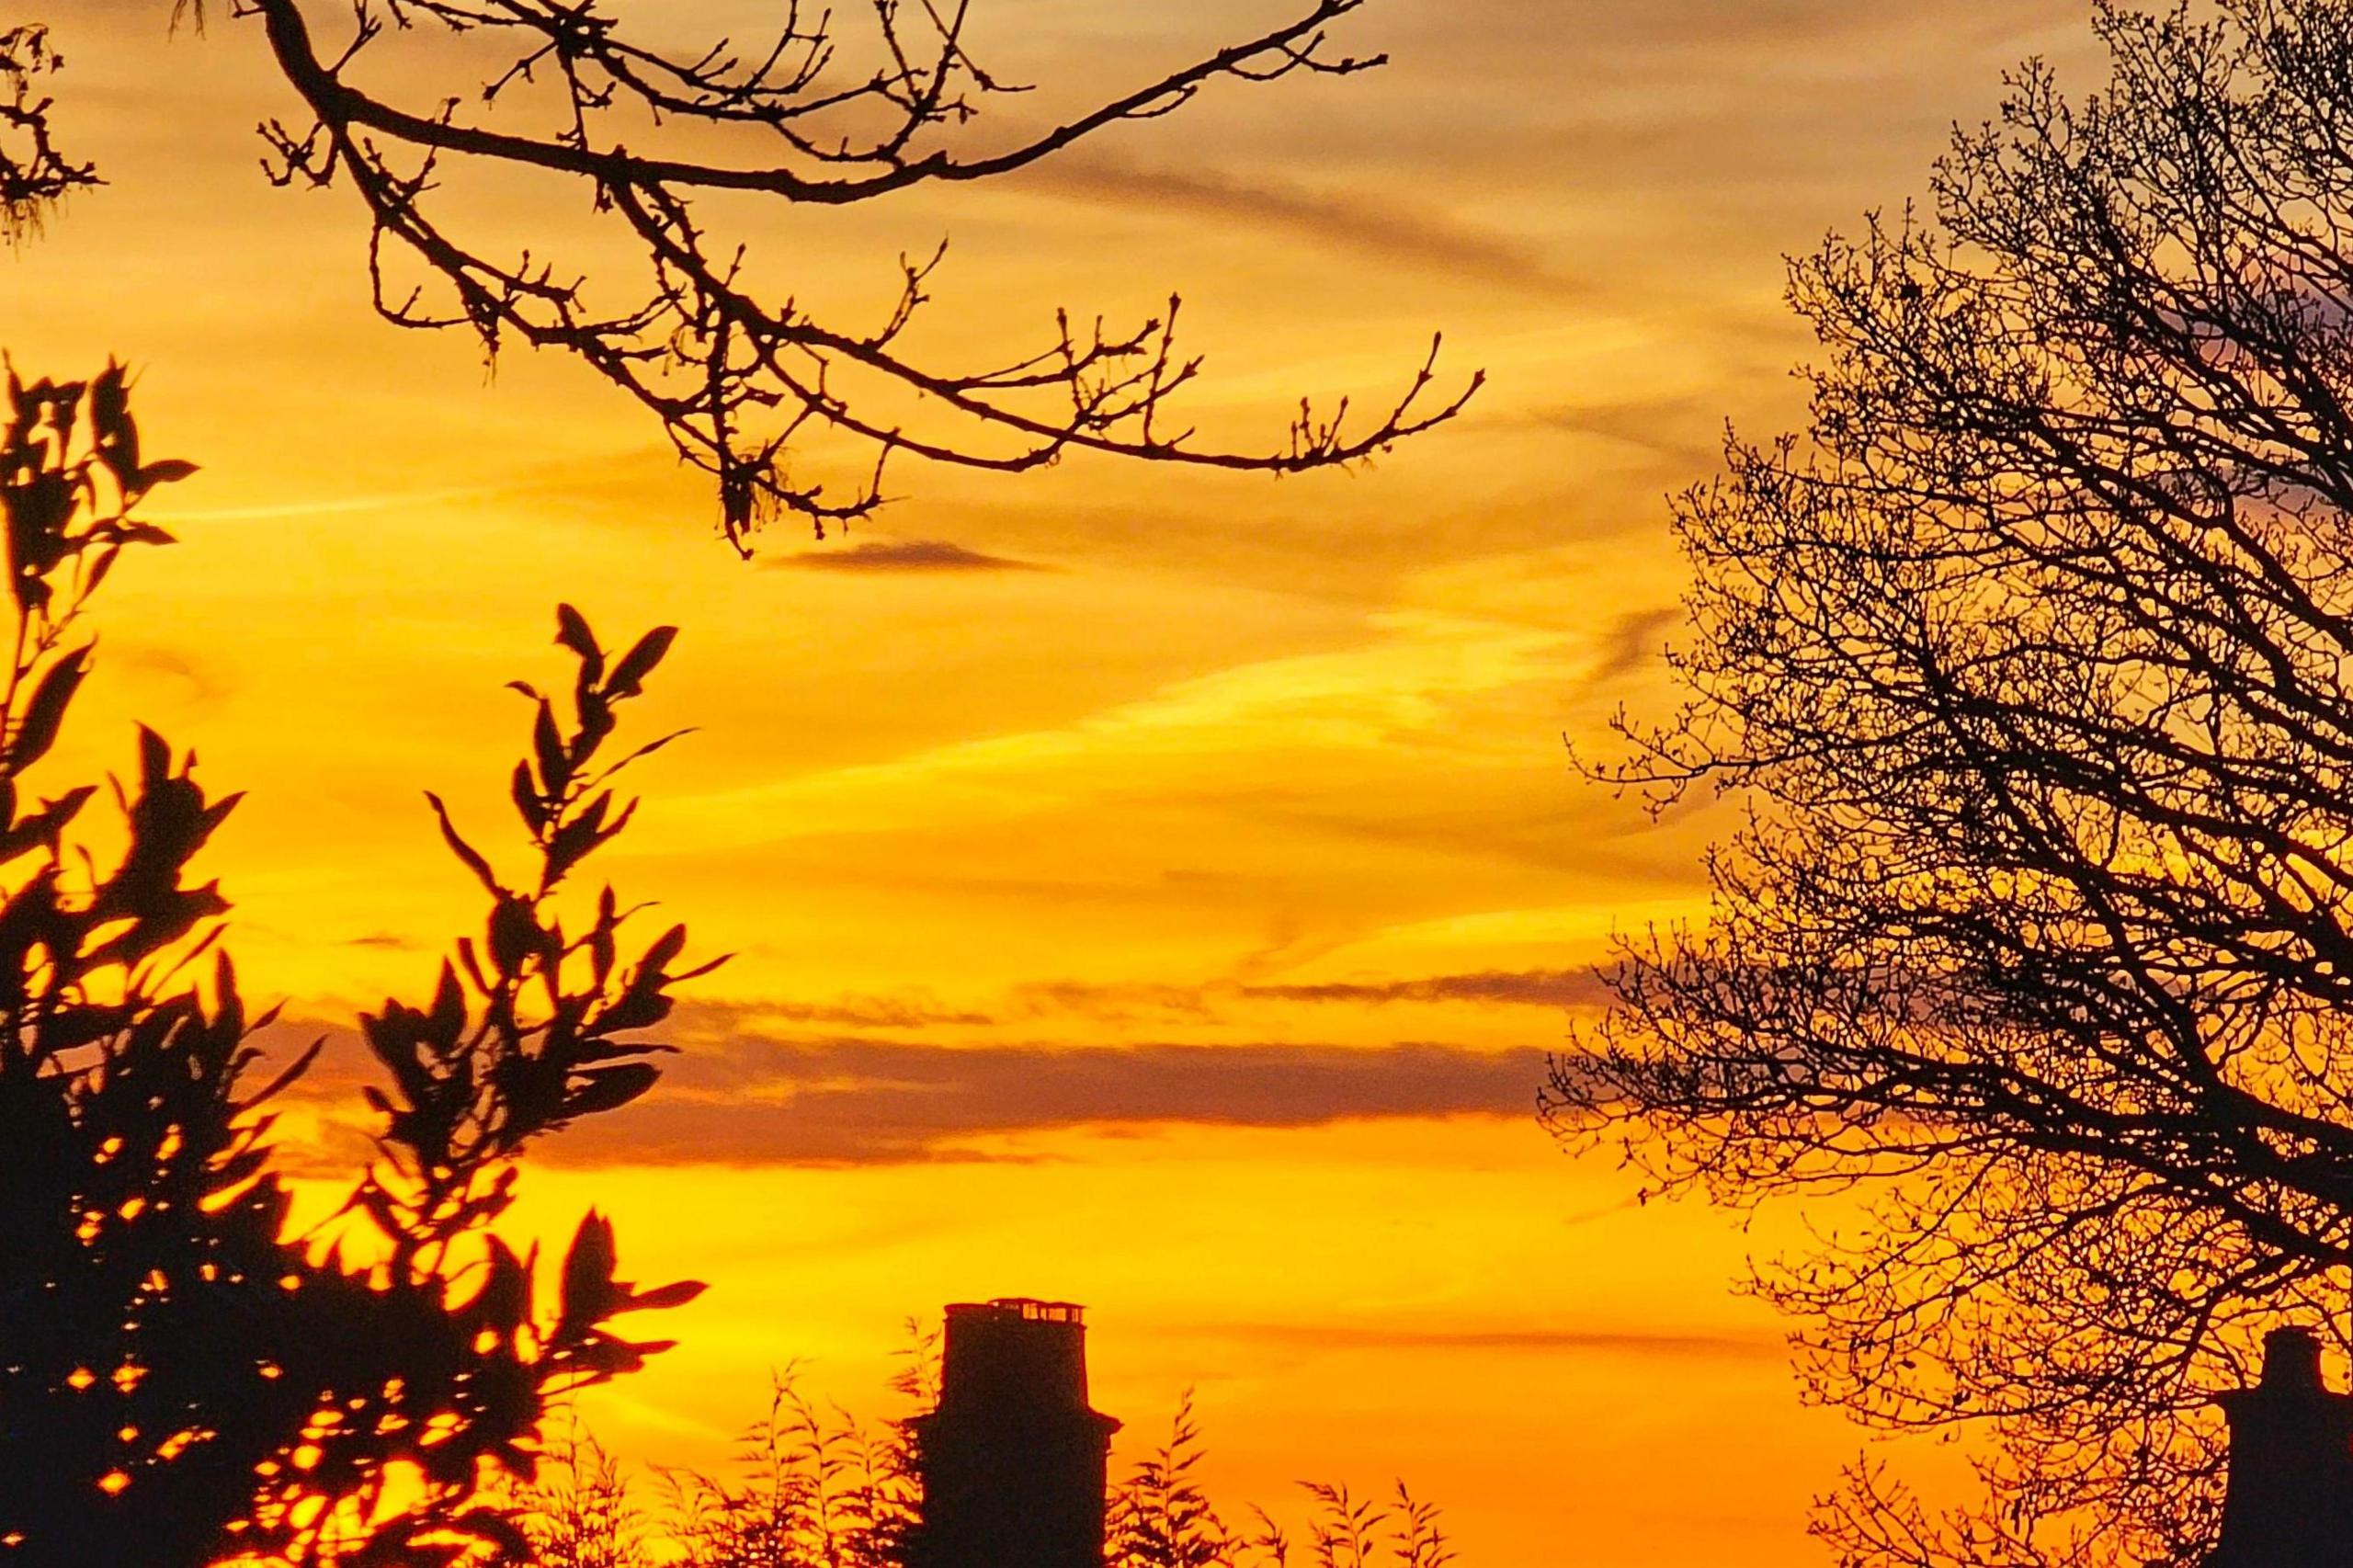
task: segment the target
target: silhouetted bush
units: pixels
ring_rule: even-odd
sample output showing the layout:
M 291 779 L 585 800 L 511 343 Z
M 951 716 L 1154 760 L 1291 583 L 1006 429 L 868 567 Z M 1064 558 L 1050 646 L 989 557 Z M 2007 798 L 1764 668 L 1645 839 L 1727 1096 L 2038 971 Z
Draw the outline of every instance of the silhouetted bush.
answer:
M 509 888 L 433 801 L 446 843 L 482 884 L 492 903 L 483 940 L 461 939 L 425 1006 L 389 1001 L 361 1025 L 384 1085 L 366 1091 L 379 1119 L 375 1153 L 337 1217 L 309 1247 L 287 1235 L 289 1194 L 272 1160 L 267 1104 L 312 1063 L 317 1045 L 260 1083 L 256 1031 L 220 939 L 226 903 L 216 884 L 188 885 L 186 868 L 238 800 L 208 798 L 185 757 L 142 728 L 133 778 L 112 782 L 119 848 L 104 855 L 74 832 L 99 789 L 84 783 L 36 799 L 22 782 L 52 745 L 92 664 L 83 613 L 125 548 L 171 541 L 131 516 L 143 498 L 191 465 L 144 460 L 119 366 L 85 383 L 10 382 L 0 458 L 15 651 L 0 672 L 0 1539 L 12 1563 L 179 1567 L 230 1554 L 380 1564 L 448 1564 L 477 1548 L 520 1548 L 518 1528 L 485 1486 L 534 1473 L 537 1426 L 551 1397 L 634 1369 L 654 1348 L 611 1332 L 618 1314 L 689 1300 L 693 1282 L 641 1291 L 616 1277 L 612 1228 L 592 1210 L 572 1238 L 552 1302 L 537 1289 L 535 1263 L 489 1233 L 514 1196 L 517 1156 L 532 1139 L 628 1102 L 656 1077 L 642 1031 L 665 1017 L 686 934 L 674 926 L 625 964 L 618 952 L 624 915 L 608 888 L 569 937 L 553 904 L 563 879 L 627 823 L 608 780 L 637 754 L 603 761 L 616 717 L 670 645 L 665 627 L 611 660 L 575 612 L 560 608 L 558 640 L 577 661 L 567 722 L 533 689 L 532 757 L 515 767 L 512 791 L 536 865 L 529 881 Z
M 681 1568 L 901 1568 L 921 1503 L 910 1436 L 903 1423 L 865 1424 L 837 1407 L 821 1408 L 805 1397 L 791 1369 L 775 1380 L 769 1409 L 743 1434 L 732 1473 L 721 1477 L 685 1470 L 657 1470 L 656 1500 L 647 1507 L 610 1453 L 576 1431 L 524 1500 L 535 1568 L 650 1568 L 668 1562 Z M 1110 1490 L 1106 1544 L 1106 1568 L 1434 1568 L 1454 1561 L 1435 1506 L 1415 1498 L 1401 1482 L 1389 1500 L 1358 1498 L 1347 1487 L 1302 1482 L 1313 1503 L 1303 1542 L 1294 1542 L 1262 1507 L 1247 1507 L 1248 1528 L 1230 1527 L 1199 1485 L 1196 1475 L 1207 1451 L 1188 1395 L 1179 1403 L 1166 1442 L 1132 1465 Z M 918 1409 L 936 1398 L 936 1341 L 917 1339 L 893 1388 Z

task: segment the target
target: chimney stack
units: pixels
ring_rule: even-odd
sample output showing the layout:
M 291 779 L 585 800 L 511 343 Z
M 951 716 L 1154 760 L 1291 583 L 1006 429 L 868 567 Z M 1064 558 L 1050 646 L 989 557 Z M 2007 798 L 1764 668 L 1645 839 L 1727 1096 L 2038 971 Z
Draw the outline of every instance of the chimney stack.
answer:
M 2319 1340 L 2309 1329 L 2281 1328 L 2266 1336 L 2262 1377 L 2256 1387 L 2220 1396 L 2229 1426 L 2228 1479 L 2221 1540 L 2204 1568 L 2353 1568 L 2353 1396 L 2329 1391 L 2322 1374 Z
M 1083 1309 L 1073 1303 L 1005 1298 L 948 1306 L 938 1407 L 911 1422 L 923 1494 L 922 1517 L 909 1553 L 911 1568 L 1103 1568 L 1108 1446 L 1120 1423 L 1089 1408 Z

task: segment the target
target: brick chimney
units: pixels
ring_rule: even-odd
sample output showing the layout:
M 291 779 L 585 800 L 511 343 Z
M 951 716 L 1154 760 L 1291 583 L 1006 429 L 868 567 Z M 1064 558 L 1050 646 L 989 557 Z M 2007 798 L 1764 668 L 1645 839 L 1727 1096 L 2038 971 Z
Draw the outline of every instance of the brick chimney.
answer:
M 2221 1396 L 2230 1433 L 2228 1481 L 2221 1540 L 2204 1568 L 2353 1568 L 2353 1396 L 2329 1391 L 2322 1374 L 2319 1340 L 2309 1329 L 2281 1328 L 2266 1336 L 2262 1377 L 2257 1386 Z
M 1108 1450 L 1120 1422 L 1089 1408 L 1083 1309 L 1072 1303 L 1004 1298 L 948 1306 L 939 1405 L 911 1422 L 923 1494 L 922 1519 L 910 1548 L 910 1568 L 1103 1568 Z

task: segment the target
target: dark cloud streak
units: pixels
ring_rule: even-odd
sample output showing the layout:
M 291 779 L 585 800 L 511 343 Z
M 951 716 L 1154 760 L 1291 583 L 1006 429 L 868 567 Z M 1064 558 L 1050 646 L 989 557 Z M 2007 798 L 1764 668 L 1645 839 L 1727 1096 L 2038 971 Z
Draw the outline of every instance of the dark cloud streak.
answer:
M 1611 999 L 1598 977 L 1590 969 L 1469 972 L 1404 980 L 1285 983 L 1219 982 L 1192 985 L 1134 982 L 1101 983 L 1070 981 L 1024 983 L 1012 993 L 1016 1010 L 1029 1017 L 1070 1014 L 1108 1022 L 1130 1022 L 1144 1017 L 1215 1021 L 1222 1005 L 1236 1002 L 1279 1002 L 1316 1005 L 1454 1004 L 1565 1007 L 1597 1005 Z M 1620 631 L 1620 640 L 1641 638 L 1649 626 L 1639 619 Z
M 1049 571 L 1053 569 L 1035 562 L 982 553 L 949 540 L 917 540 L 891 541 L 868 540 L 847 549 L 815 548 L 769 559 L 767 565 L 776 568 L 864 573 L 952 574 Z
M 1458 1002 L 1569 1007 L 1608 1001 L 1608 994 L 1596 972 L 1583 969 L 1521 971 L 1483 971 L 1394 982 L 1245 985 L 1238 993 L 1248 998 L 1316 1004 L 1352 1003 L 1369 1004 Z
M 1530 1115 L 1546 1061 L 1540 1051 L 1484 1051 L 1425 1042 L 1369 1049 L 1300 1044 L 952 1047 L 851 1040 L 739 1039 L 671 1058 L 661 1086 L 626 1111 L 587 1122 L 546 1146 L 546 1156 L 568 1164 L 868 1165 L 991 1157 L 972 1148 L 973 1139 L 1086 1127 L 1145 1127 L 1163 1123 L 1292 1130 L 1362 1119 Z

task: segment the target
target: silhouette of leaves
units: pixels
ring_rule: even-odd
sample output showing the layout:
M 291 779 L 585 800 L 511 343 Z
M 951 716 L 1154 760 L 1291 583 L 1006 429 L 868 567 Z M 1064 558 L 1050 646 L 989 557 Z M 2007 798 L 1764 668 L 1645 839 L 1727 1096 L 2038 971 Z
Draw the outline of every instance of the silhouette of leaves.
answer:
M 21 776 L 50 751 L 91 665 L 77 622 L 121 550 L 169 540 L 130 515 L 140 498 L 193 470 L 142 457 L 119 366 L 85 383 L 8 381 L 0 480 L 17 629 L 0 696 L 0 1540 L 27 1565 L 277 1560 L 423 1568 L 528 1547 L 518 1522 L 484 1487 L 535 1474 L 540 1418 L 563 1392 L 633 1370 L 669 1342 L 624 1338 L 611 1325 L 623 1314 L 682 1306 L 702 1289 L 689 1280 L 642 1290 L 620 1276 L 611 1225 L 592 1211 L 573 1238 L 551 1311 L 539 1303 L 534 1263 L 489 1231 L 514 1197 L 517 1155 L 534 1139 L 642 1095 L 662 1045 L 635 1036 L 668 1014 L 671 986 L 710 967 L 678 968 L 685 933 L 672 926 L 626 966 L 616 958 L 625 916 L 607 888 L 586 935 L 567 939 L 550 899 L 556 883 L 627 820 L 604 795 L 584 805 L 576 781 L 533 794 L 525 826 L 541 865 L 532 894 L 508 892 L 435 801 L 445 841 L 490 894 L 488 972 L 462 939 L 424 1008 L 389 1000 L 361 1028 L 387 1081 L 364 1092 L 379 1120 L 377 1153 L 328 1235 L 290 1237 L 288 1192 L 271 1161 L 269 1104 L 311 1064 L 316 1043 L 253 1087 L 261 1055 L 250 1040 L 274 1015 L 249 1017 L 218 923 L 227 901 L 187 869 L 239 798 L 211 799 L 163 736 L 140 729 L 133 774 L 110 782 L 121 828 L 110 865 L 67 836 L 97 789 L 79 785 L 28 808 Z M 656 661 L 642 659 L 625 694 L 585 676 L 563 749 L 571 774 L 595 766 L 613 712 Z M 566 610 L 562 633 L 576 656 L 597 659 L 585 619 Z

